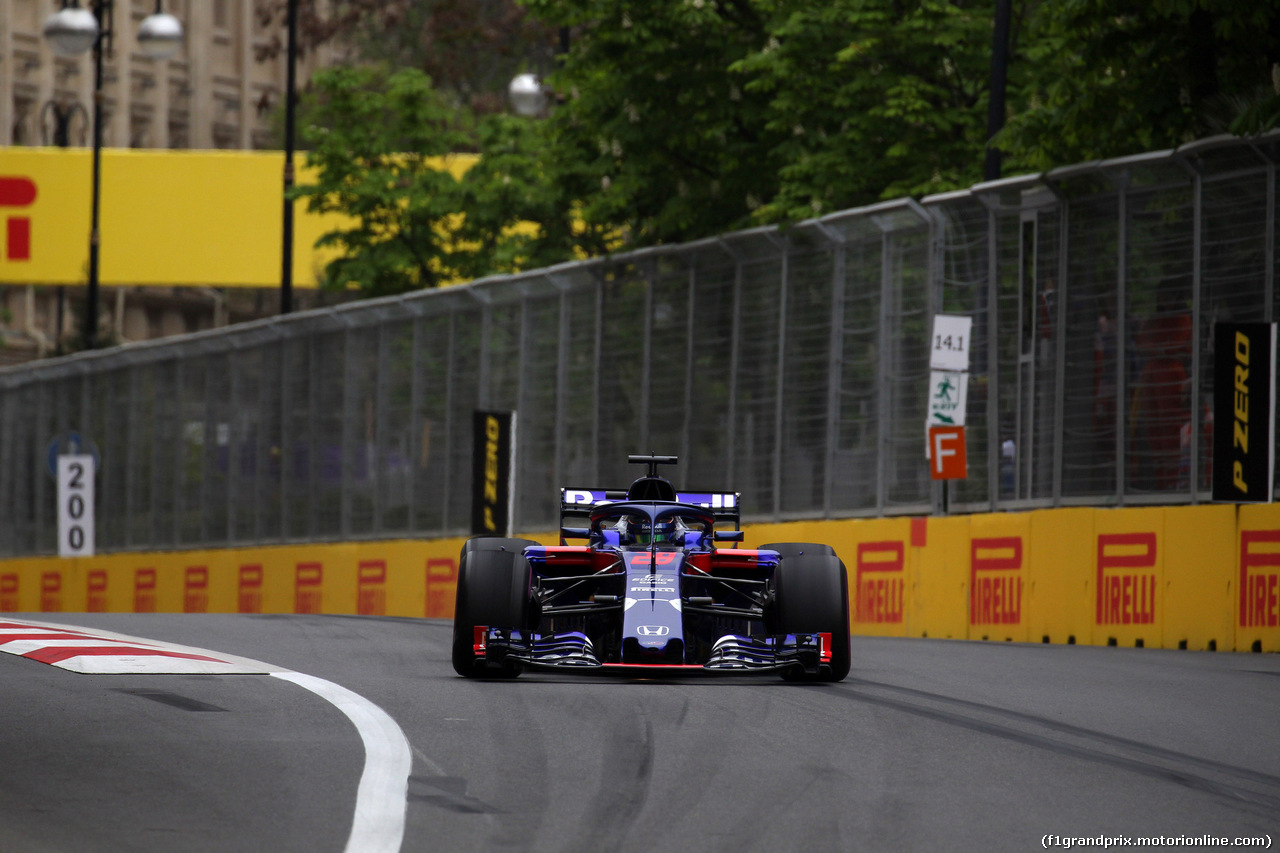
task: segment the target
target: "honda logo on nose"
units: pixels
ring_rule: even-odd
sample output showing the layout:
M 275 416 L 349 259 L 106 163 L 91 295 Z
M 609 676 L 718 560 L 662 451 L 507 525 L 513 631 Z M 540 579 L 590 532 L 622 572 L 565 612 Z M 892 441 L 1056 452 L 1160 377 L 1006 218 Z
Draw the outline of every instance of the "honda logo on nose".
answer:
M 670 629 L 665 626 L 638 626 L 637 633 L 643 636 L 665 636 L 669 634 Z

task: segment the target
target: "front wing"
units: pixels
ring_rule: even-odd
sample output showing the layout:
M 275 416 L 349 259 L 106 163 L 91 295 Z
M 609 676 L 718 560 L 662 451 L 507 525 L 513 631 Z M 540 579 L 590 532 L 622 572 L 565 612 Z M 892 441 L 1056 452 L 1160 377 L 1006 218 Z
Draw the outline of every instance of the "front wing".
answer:
M 600 660 L 589 637 L 583 633 L 538 634 L 476 625 L 473 647 L 477 659 L 483 659 L 488 667 L 500 668 L 518 664 L 526 668 L 572 672 L 576 674 L 602 674 L 641 677 L 652 675 L 732 675 L 792 672 L 817 674 L 831 662 L 832 636 L 828 633 L 788 635 L 766 638 L 729 634 L 717 639 L 706 662 L 681 664 L 665 662 L 620 663 Z

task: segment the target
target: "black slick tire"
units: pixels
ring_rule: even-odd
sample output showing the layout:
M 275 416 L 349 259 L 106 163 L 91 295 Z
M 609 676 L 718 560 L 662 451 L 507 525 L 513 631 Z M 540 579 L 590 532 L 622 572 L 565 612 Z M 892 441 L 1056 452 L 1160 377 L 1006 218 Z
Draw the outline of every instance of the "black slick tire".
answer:
M 843 563 L 829 547 L 800 543 L 762 546 L 777 551 L 782 555 L 776 577 L 776 610 L 779 633 L 796 634 L 830 633 L 832 639 L 831 658 L 828 669 L 817 675 L 797 673 L 794 669 L 783 674 L 787 680 L 840 682 L 846 678 L 851 668 L 851 655 L 847 571 Z
M 522 552 L 525 546 L 538 544 L 530 540 L 483 538 L 468 540 L 460 554 L 451 652 L 453 667 L 458 674 L 467 677 L 514 677 L 520 673 L 519 666 L 489 667 L 474 654 L 474 630 L 477 625 L 527 630 L 531 621 L 531 574 L 529 565 Z

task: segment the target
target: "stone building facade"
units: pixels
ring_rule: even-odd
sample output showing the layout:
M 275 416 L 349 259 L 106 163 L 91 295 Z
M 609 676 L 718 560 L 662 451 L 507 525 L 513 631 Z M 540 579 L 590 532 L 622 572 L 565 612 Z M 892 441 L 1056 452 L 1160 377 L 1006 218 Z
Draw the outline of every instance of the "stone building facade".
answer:
M 105 60 L 103 145 L 107 147 L 150 149 L 266 149 L 282 147 L 282 102 L 287 72 L 284 52 L 270 48 L 283 43 L 285 35 L 279 18 L 265 25 L 255 13 L 255 0 L 160 0 L 163 10 L 178 17 L 184 28 L 184 44 L 169 58 L 155 61 L 137 48 L 139 24 L 156 9 L 156 0 L 115 0 L 112 46 Z M 72 58 L 57 57 L 41 33 L 45 20 L 63 6 L 63 0 L 0 0 L 0 146 L 92 146 L 93 52 Z M 111 319 L 103 341 L 126 342 L 200 329 L 274 312 L 278 307 L 277 294 L 203 288 L 112 288 L 102 292 L 104 320 Z M 0 364 L 52 354 L 78 334 L 77 308 L 84 288 L 0 285 Z M 301 58 L 297 75 L 301 88 L 313 69 L 341 59 L 337 49 L 328 45 Z M 321 297 L 313 291 L 295 294 L 295 306 L 307 307 Z M 326 12 L 327 0 L 320 0 L 318 12 Z

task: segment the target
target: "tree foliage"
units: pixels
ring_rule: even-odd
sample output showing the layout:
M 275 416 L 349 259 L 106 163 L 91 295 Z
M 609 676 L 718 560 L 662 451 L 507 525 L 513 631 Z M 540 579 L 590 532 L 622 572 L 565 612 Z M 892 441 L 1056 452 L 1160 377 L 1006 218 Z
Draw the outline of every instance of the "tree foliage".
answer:
M 985 143 L 992 18 L 992 2 L 925 0 L 918 2 L 775 2 L 771 3 L 770 42 L 731 70 L 747 77 L 744 87 L 770 95 L 768 126 L 782 140 L 772 152 L 781 165 L 779 192 L 760 214 L 767 221 L 804 217 L 908 194 L 919 195 L 965 186 L 981 178 Z
M 994 0 L 650 0 L 643 5 L 607 0 L 347 0 L 332 7 L 349 15 L 350 32 L 380 34 L 383 58 L 439 71 L 434 94 L 422 74 L 339 70 L 318 78 L 308 138 L 325 170 L 320 185 L 304 191 L 316 209 L 344 209 L 361 217 L 363 228 L 331 239 L 349 253 L 334 276 L 378 292 L 531 267 L 627 248 L 696 239 L 755 224 L 783 223 L 903 195 L 920 195 L 965 187 L 980 179 L 986 150 Z M 1009 174 L 1164 147 L 1216 132 L 1257 132 L 1280 119 L 1280 0 L 1014 0 L 1006 128 L 997 138 Z M 466 91 L 499 91 L 479 69 L 501 67 L 502 77 L 543 64 L 558 32 L 572 36 L 548 79 L 557 101 L 543 120 L 531 122 L 502 114 Z M 428 156 L 463 150 L 480 152 L 479 163 L 460 178 L 429 172 Z M 518 29 L 525 46 L 503 54 L 496 43 Z
M 338 212 L 354 218 L 354 225 L 326 233 L 317 245 L 337 248 L 341 255 L 327 267 L 328 286 L 344 289 L 353 283 L 373 296 L 438 285 L 457 276 L 460 264 L 452 234 L 461 205 L 462 191 L 456 176 L 447 168 L 449 158 L 468 145 L 469 137 L 458 124 L 459 117 L 422 72 L 407 68 L 390 74 L 377 69 L 337 67 L 316 74 L 302 140 L 310 147 L 308 162 L 319 171 L 316 184 L 300 185 L 296 192 L 314 213 Z
M 299 47 L 303 55 L 327 46 L 351 63 L 370 63 L 395 68 L 413 68 L 424 72 L 455 101 L 478 113 L 502 111 L 506 86 L 514 74 L 531 67 L 544 72 L 549 69 L 555 44 L 552 31 L 510 0 L 298 0 Z M 284 27 L 289 0 L 254 0 L 254 13 L 258 24 L 272 34 L 255 48 L 260 61 L 277 56 L 285 50 Z
M 1025 166 L 1037 169 L 1164 148 L 1220 132 L 1253 133 L 1274 126 L 1280 114 L 1274 70 L 1280 61 L 1280 3 L 1275 0 L 1056 0 L 1038 5 L 1016 72 L 1024 82 L 1024 92 L 998 142 Z

